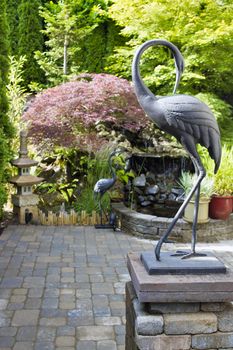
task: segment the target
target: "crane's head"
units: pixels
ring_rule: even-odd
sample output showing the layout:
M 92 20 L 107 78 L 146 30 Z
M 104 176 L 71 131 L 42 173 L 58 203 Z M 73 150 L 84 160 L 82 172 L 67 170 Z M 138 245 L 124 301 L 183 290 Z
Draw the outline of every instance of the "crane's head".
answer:
M 178 89 L 179 84 L 182 74 L 184 70 L 184 61 L 183 57 L 177 47 L 176 46 L 173 52 L 174 60 L 175 60 L 176 76 L 175 86 L 174 87 L 173 94 L 175 94 L 177 89 Z

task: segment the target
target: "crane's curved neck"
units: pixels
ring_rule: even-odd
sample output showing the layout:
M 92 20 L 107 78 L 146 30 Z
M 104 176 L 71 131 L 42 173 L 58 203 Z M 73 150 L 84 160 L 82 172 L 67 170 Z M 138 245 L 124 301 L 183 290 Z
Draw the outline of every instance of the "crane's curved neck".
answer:
M 148 87 L 146 87 L 141 77 L 140 72 L 140 60 L 142 55 L 145 50 L 152 46 L 162 45 L 167 47 L 171 50 L 174 55 L 178 52 L 176 46 L 166 40 L 160 39 L 154 39 L 156 40 L 151 40 L 147 41 L 139 47 L 140 48 L 136 51 L 132 64 L 132 79 L 134 86 L 135 92 L 138 98 L 145 96 L 150 97 L 154 99 L 158 98 L 152 93 Z
M 114 180 L 116 180 L 116 173 L 112 165 L 112 157 L 115 155 L 110 155 L 109 160 L 109 165 L 111 174 Z

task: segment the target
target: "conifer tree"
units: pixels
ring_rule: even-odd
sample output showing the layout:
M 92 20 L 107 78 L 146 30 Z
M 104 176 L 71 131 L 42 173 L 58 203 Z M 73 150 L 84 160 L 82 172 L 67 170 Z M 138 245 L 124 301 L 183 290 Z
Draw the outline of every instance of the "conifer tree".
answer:
M 0 61 L 0 219 L 2 216 L 2 209 L 3 205 L 6 200 L 5 181 L 6 183 L 6 166 L 9 159 L 10 153 L 10 139 L 13 133 L 13 128 L 12 128 L 7 115 L 8 109 L 8 104 L 6 92 L 6 88 L 8 73 L 9 66 L 8 57 L 9 48 L 8 41 L 8 27 L 6 17 L 6 0 L 1 0 L 0 3 Z
M 24 78 L 25 85 L 27 85 L 34 81 L 39 82 L 43 82 L 43 73 L 38 64 L 34 56 L 36 50 L 40 50 L 43 51 L 43 34 L 41 33 L 42 27 L 42 20 L 39 14 L 39 8 L 41 5 L 41 0 L 22 0 L 18 8 L 19 21 L 18 32 L 18 56 L 26 56 L 27 62 L 25 63 L 23 79 Z
M 8 0 L 6 3 L 7 19 L 9 27 L 9 39 L 10 51 L 11 55 L 16 55 L 17 51 L 18 33 L 18 7 L 19 1 L 17 0 Z

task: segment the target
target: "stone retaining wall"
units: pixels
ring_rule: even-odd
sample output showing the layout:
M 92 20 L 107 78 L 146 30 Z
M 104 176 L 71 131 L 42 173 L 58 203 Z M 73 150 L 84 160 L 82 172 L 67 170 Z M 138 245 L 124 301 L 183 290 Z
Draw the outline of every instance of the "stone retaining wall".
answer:
M 172 220 L 172 218 L 158 217 L 139 213 L 124 206 L 124 203 L 113 203 L 113 208 L 120 220 L 122 229 L 127 233 L 145 238 L 148 238 L 157 240 L 165 231 Z M 224 239 L 233 239 L 233 213 L 227 221 L 210 219 L 208 223 L 198 225 L 198 242 L 204 241 L 207 242 L 211 242 Z M 191 236 L 191 229 L 192 225 L 180 218 L 173 229 L 172 234 L 169 238 L 182 242 L 190 242 Z
M 131 281 L 126 284 L 126 350 L 190 350 L 195 349 L 202 350 L 207 349 L 212 350 L 223 349 L 228 350 L 233 349 L 233 308 L 232 303 L 219 302 L 215 303 L 139 303 Z

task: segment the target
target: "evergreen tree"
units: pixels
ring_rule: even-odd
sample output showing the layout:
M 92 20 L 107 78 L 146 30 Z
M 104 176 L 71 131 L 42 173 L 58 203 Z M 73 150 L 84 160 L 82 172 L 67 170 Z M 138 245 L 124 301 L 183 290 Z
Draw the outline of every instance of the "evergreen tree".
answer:
M 43 72 L 40 68 L 34 56 L 36 50 L 43 51 L 43 34 L 41 33 L 42 27 L 42 20 L 39 15 L 39 8 L 41 5 L 41 0 L 22 0 L 18 8 L 19 19 L 18 34 L 19 39 L 18 42 L 18 56 L 26 56 L 27 61 L 25 64 L 24 74 L 23 76 L 25 85 L 27 85 L 34 81 L 39 82 L 43 82 L 44 78 Z
M 17 0 L 8 0 L 6 4 L 7 8 L 6 7 L 7 13 L 7 17 L 9 28 L 9 37 L 10 51 L 11 55 L 16 55 L 17 51 L 18 31 L 18 7 L 19 1 Z
M 0 3 L 0 61 L 0 219 L 2 216 L 2 209 L 3 205 L 7 198 L 5 189 L 6 175 L 6 166 L 9 159 L 10 153 L 10 139 L 13 133 L 13 128 L 12 128 L 7 116 L 8 108 L 8 103 L 6 95 L 6 88 L 8 73 L 9 66 L 8 57 L 9 46 L 8 41 L 8 27 L 6 17 L 6 1 L 2 0 Z
M 65 79 L 67 75 L 82 72 L 103 72 L 106 66 L 108 56 L 112 54 L 116 44 L 121 44 L 124 40 L 119 34 L 120 29 L 108 17 L 108 2 L 104 0 L 60 0 L 56 1 L 51 1 L 43 6 L 40 12 L 45 24 L 44 34 L 47 39 L 45 43 L 47 51 L 36 51 L 36 57 L 39 64 L 44 71 L 50 84 L 55 85 Z

